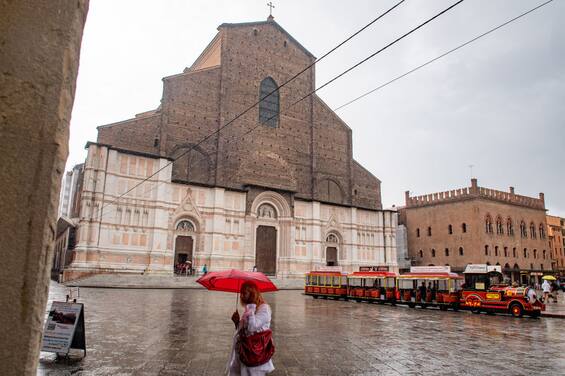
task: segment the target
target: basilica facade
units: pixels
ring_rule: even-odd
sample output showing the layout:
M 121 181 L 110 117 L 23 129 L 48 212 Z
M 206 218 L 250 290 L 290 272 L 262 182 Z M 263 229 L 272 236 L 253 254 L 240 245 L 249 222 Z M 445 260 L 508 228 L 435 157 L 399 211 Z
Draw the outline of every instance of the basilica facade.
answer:
M 250 270 L 255 266 L 260 271 L 282 278 L 302 277 L 309 270 L 330 267 L 354 272 L 361 266 L 386 266 L 396 271 L 396 212 L 382 209 L 379 180 L 352 158 L 352 130 L 316 95 L 308 95 L 315 87 L 315 68 L 311 68 L 287 84 L 281 85 L 315 61 L 315 57 L 270 17 L 267 21 L 220 25 L 217 34 L 195 62 L 181 74 L 164 78 L 163 96 L 159 107 L 124 121 L 98 127 L 98 140 L 87 144 L 88 154 L 85 163 L 75 248 L 64 271 L 64 279 L 69 280 L 96 273 L 173 273 L 176 265 L 187 263 L 199 270 L 205 263 L 209 271 L 233 268 Z

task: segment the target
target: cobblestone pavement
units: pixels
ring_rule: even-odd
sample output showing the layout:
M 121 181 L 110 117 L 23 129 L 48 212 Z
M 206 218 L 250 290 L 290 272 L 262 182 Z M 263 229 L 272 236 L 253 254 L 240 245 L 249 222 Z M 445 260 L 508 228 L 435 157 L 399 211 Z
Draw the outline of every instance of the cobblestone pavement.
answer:
M 362 303 L 314 299 L 302 295 L 300 291 L 281 291 L 265 295 L 273 311 L 273 325 L 276 347 L 274 375 L 493 375 L 563 374 L 565 367 L 565 339 L 562 335 L 564 320 L 550 318 L 534 319 L 503 316 L 475 315 L 464 312 L 445 312 Z M 85 304 L 88 355 L 81 361 L 57 362 L 51 353 L 42 353 L 37 375 L 222 375 L 231 344 L 233 325 L 229 319 L 235 305 L 236 295 L 202 290 L 96 289 L 82 288 L 80 301 Z M 53 283 L 50 290 L 50 301 L 63 298 L 66 289 Z

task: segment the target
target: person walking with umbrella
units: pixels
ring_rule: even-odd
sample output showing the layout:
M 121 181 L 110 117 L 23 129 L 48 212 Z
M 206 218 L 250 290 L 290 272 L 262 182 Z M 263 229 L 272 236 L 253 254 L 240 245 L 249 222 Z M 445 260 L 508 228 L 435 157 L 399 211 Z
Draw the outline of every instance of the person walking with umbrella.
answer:
M 236 293 L 240 295 L 239 300 L 236 294 L 236 310 L 231 317 L 236 329 L 233 339 L 232 347 L 226 369 L 228 375 L 255 376 L 265 375 L 275 370 L 271 359 L 275 351 L 275 347 L 272 339 L 271 322 L 271 308 L 263 299 L 261 292 L 273 292 L 279 290 L 268 277 L 259 272 L 248 272 L 232 269 L 215 272 L 210 272 L 200 277 L 196 282 L 210 290 Z M 245 308 L 241 318 L 237 309 L 238 302 Z
M 234 339 L 233 344 L 228 363 L 228 375 L 255 376 L 261 376 L 271 372 L 275 369 L 271 358 L 272 354 L 257 354 L 259 358 L 264 358 L 265 363 L 255 366 L 246 365 L 246 360 L 241 358 L 243 354 L 240 348 L 245 337 L 268 332 L 270 345 L 274 353 L 274 348 L 270 339 L 271 332 L 270 328 L 271 320 L 271 308 L 264 300 L 259 289 L 255 283 L 251 281 L 245 281 L 241 287 L 240 298 L 241 305 L 245 308 L 244 312 L 241 317 L 236 309 L 231 318 L 234 323 L 237 330 Z M 268 343 L 262 350 L 262 352 L 270 352 Z

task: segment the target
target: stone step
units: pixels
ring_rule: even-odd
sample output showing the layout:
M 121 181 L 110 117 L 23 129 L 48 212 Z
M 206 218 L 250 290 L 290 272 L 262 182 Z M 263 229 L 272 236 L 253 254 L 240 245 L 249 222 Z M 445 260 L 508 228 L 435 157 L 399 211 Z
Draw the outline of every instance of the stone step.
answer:
M 66 286 L 71 287 L 111 288 L 148 288 L 146 289 L 157 288 L 170 289 L 172 288 L 193 289 L 204 288 L 196 282 L 197 276 L 185 276 L 155 275 L 119 274 L 99 274 L 64 283 Z M 305 287 L 303 279 L 281 279 L 271 278 L 274 284 L 281 290 L 301 290 Z

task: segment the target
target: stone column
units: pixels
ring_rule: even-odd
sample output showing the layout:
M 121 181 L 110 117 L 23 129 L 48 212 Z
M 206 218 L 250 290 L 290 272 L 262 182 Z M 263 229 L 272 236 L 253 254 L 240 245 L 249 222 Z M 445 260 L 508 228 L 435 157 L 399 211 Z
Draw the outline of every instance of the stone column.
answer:
M 0 302 L 5 316 L 11 323 L 4 326 L 0 342 L 0 375 L 35 375 L 37 366 L 51 268 L 59 192 L 68 152 L 68 140 L 69 124 L 74 97 L 82 33 L 88 8 L 88 0 L 0 1 L 0 135 L 0 182 L 0 224 L 0 241 L 2 253 L 0 280 L 2 288 Z

